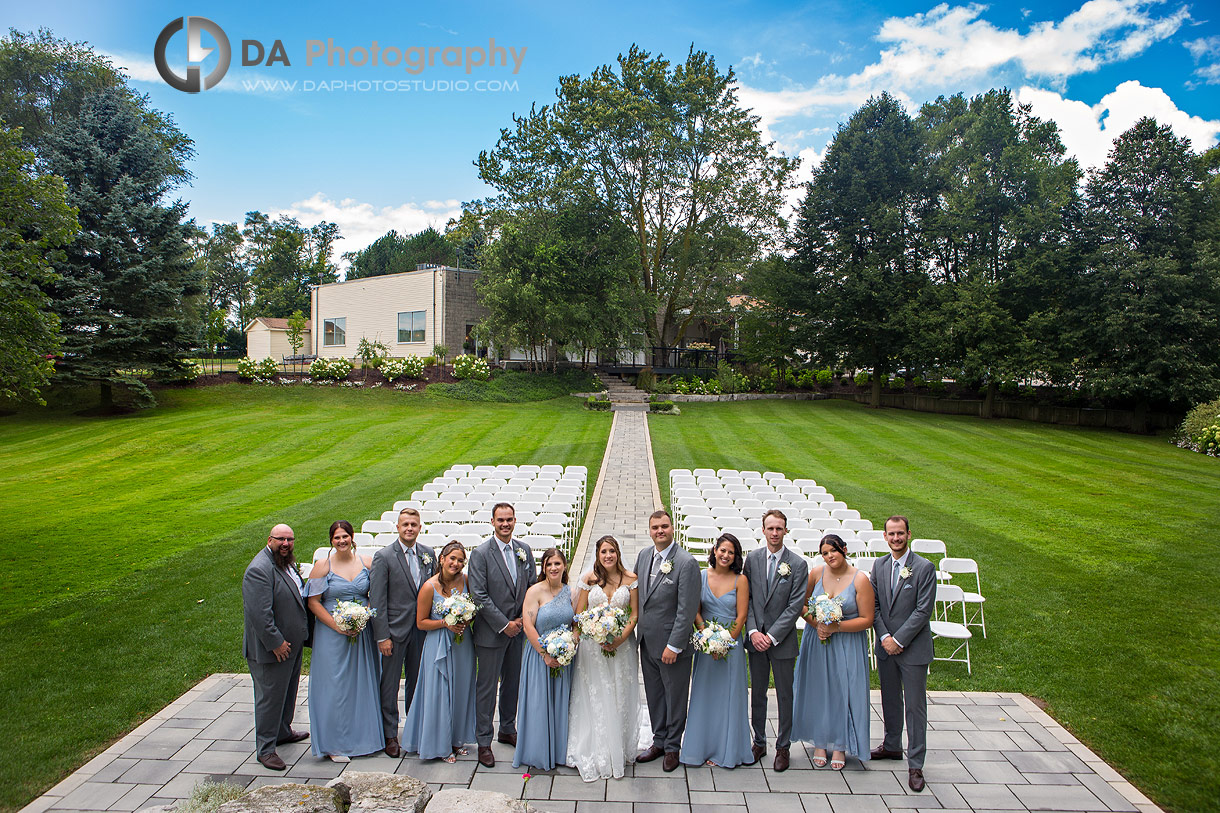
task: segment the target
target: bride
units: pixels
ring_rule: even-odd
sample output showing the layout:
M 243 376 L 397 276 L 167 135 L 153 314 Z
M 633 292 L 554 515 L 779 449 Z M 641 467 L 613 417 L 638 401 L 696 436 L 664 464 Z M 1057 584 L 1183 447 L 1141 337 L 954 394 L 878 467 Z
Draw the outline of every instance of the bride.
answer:
M 626 765 L 635 761 L 640 729 L 640 710 L 638 676 L 638 649 L 634 634 L 639 611 L 636 575 L 624 569 L 618 542 L 610 535 L 597 540 L 594 570 L 579 579 L 576 613 L 606 603 L 630 611 L 629 621 L 622 635 L 603 647 L 582 635 L 573 669 L 570 705 L 567 762 L 578 769 L 583 781 L 623 777 Z M 616 653 L 614 657 L 605 656 L 603 649 Z

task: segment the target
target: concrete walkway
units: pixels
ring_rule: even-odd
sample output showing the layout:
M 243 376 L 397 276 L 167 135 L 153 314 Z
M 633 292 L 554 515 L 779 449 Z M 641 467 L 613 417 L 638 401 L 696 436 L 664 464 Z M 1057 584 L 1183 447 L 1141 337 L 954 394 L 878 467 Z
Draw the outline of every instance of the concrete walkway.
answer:
M 498 765 L 490 771 L 478 765 L 473 752 L 454 764 L 378 755 L 353 759 L 346 767 L 313 757 L 306 742 L 277 749 L 290 768 L 284 773 L 266 770 L 253 757 L 253 693 L 249 675 L 211 675 L 27 807 L 23 813 L 90 810 L 135 811 L 185 798 L 197 782 L 208 779 L 250 787 L 285 782 L 324 783 L 345 770 L 394 772 L 418 777 L 436 789 L 465 787 L 527 796 L 539 810 L 561 813 L 850 813 L 902 810 L 1009 811 L 1155 811 L 1159 809 L 1022 694 L 931 692 L 925 791 L 916 795 L 907 788 L 905 762 L 861 763 L 853 759 L 842 773 L 813 768 L 809 752 L 796 743 L 789 772 L 774 773 L 769 756 L 759 765 L 731 770 L 680 767 L 674 774 L 663 774 L 660 761 L 631 767 L 629 778 L 584 783 L 573 769 L 559 768 L 526 781 L 511 765 L 513 749 L 493 742 Z M 592 567 L 592 542 L 607 532 L 616 536 L 629 563 L 649 542 L 645 517 L 660 504 L 645 413 L 617 412 L 574 562 L 576 574 Z M 308 727 L 308 679 L 301 679 L 296 727 Z M 872 692 L 872 740 L 879 743 L 881 731 L 879 694 Z M 772 696 L 770 728 L 773 739 L 777 704 Z

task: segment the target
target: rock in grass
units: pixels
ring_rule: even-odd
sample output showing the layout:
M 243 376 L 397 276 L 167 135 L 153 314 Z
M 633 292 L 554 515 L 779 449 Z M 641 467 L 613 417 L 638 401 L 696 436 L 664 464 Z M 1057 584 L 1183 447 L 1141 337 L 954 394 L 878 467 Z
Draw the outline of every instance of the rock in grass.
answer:
M 432 792 L 425 783 L 412 777 L 381 772 L 362 772 L 349 770 L 327 783 L 327 787 L 337 791 L 345 804 L 350 804 L 349 813 L 421 813 L 433 797 Z
M 428 806 L 427 813 L 537 813 L 537 809 L 528 803 L 499 792 L 461 789 L 446 789 L 435 794 Z
M 225 803 L 218 808 L 217 813 L 282 813 L 287 810 L 296 813 L 343 813 L 345 809 L 340 793 L 336 789 L 316 785 L 290 784 L 268 785 L 257 788 L 239 799 Z

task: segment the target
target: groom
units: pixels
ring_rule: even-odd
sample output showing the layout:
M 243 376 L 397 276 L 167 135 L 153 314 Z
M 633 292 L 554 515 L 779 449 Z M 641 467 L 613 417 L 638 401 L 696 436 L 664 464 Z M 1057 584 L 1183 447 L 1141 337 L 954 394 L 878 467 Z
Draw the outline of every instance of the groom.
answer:
M 649 533 L 655 549 L 643 549 L 638 556 L 635 569 L 641 580 L 639 604 L 640 616 L 637 627 L 641 665 L 648 708 L 654 735 L 652 746 L 637 757 L 638 762 L 648 762 L 664 756 L 663 770 L 670 773 L 678 767 L 680 746 L 685 727 L 693 654 L 689 644 L 694 620 L 700 605 L 701 577 L 699 566 L 688 552 L 673 543 L 674 531 L 672 519 L 665 510 L 657 510 L 649 517 Z
M 808 566 L 805 557 L 788 550 L 783 541 L 788 529 L 786 515 L 777 508 L 764 513 L 762 522 L 766 546 L 751 551 L 745 559 L 744 572 L 749 582 L 749 600 L 747 620 L 747 646 L 751 688 L 751 713 L 753 732 L 753 757 L 756 762 L 766 755 L 767 691 L 773 674 L 778 706 L 778 724 L 774 770 L 781 773 L 789 768 L 797 639 L 795 624 L 803 608 L 807 586 Z
M 936 569 L 933 564 L 909 549 L 910 534 L 908 518 L 895 514 L 884 524 L 884 536 L 892 554 L 875 560 L 871 579 L 876 591 L 874 629 L 877 641 L 876 654 L 882 701 L 884 736 L 882 745 L 872 750 L 871 759 L 902 759 L 901 738 L 905 718 L 907 733 L 907 758 L 910 789 L 917 792 L 926 787 L 922 771 L 926 749 L 927 707 L 926 690 L 928 667 L 933 658 L 933 643 L 930 628 L 936 589 Z

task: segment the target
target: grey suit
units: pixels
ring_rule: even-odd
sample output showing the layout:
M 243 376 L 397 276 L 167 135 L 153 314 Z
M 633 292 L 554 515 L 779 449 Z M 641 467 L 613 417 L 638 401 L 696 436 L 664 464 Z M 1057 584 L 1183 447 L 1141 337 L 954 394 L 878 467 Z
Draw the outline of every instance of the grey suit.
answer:
M 275 753 L 277 742 L 292 735 L 291 723 L 293 718 L 302 662 L 303 645 L 308 635 L 307 614 L 300 587 L 288 573 L 276 567 L 271 549 L 264 547 L 253 559 L 244 573 L 242 584 L 243 612 L 243 651 L 252 675 L 255 699 L 255 728 L 258 757 Z M 274 653 L 286 640 L 291 646 L 289 658 L 278 662 Z
M 381 656 L 380 696 L 384 739 L 398 738 L 399 724 L 398 695 L 405 669 L 405 691 L 404 712 L 409 711 L 416 685 L 425 633 L 416 626 L 417 597 L 420 588 L 436 571 L 435 553 L 426 546 L 416 545 L 419 570 L 419 583 L 414 579 L 400 542 L 396 540 L 374 554 L 370 575 L 370 605 L 377 610 L 371 622 L 375 639 L 379 642 L 389 639 L 393 643 L 391 656 Z
M 766 746 L 767 693 L 770 675 L 774 674 L 778 711 L 777 748 L 789 748 L 791 735 L 795 665 L 798 650 L 795 626 L 804 605 L 808 574 L 808 561 L 803 557 L 786 548 L 781 549 L 775 579 L 768 585 L 768 549 L 763 546 L 746 555 L 744 569 L 749 585 L 749 600 L 746 630 L 769 634 L 774 641 L 770 648 L 761 652 L 755 651 L 748 635 L 746 640 L 751 684 L 751 714 L 754 746 Z M 785 564 L 790 572 L 786 575 L 781 573 Z
M 926 692 L 928 666 L 933 658 L 933 645 L 930 626 L 936 592 L 936 570 L 933 563 L 910 551 L 907 560 L 911 575 L 898 581 L 898 590 L 893 589 L 895 559 L 889 555 L 875 560 L 871 579 L 876 593 L 874 626 L 885 731 L 883 745 L 888 750 L 901 752 L 901 736 L 905 719 L 908 740 L 907 759 L 909 768 L 922 770 L 926 749 L 927 707 Z M 882 638 L 891 635 L 904 650 L 897 655 L 889 655 L 882 646 Z
M 479 747 L 490 747 L 494 713 L 496 709 L 496 686 L 499 681 L 499 734 L 515 736 L 517 703 L 525 631 L 511 637 L 501 632 L 510 621 L 521 618 L 526 590 L 537 579 L 533 556 L 530 547 L 516 539 L 511 540 L 513 552 L 511 573 L 497 539 L 493 535 L 471 552 L 468 573 L 469 591 L 480 608 L 472 630 L 476 659 L 476 740 Z
M 637 626 L 642 674 L 654 738 L 653 744 L 666 752 L 679 752 L 686 722 L 693 652 L 689 644 L 695 618 L 700 606 L 702 582 L 699 566 L 690 554 L 675 543 L 671 543 L 666 553 L 673 566 L 669 573 L 653 573 L 655 545 L 641 550 L 637 558 L 636 570 L 641 580 L 639 603 L 640 615 Z M 677 662 L 667 665 L 660 660 L 666 646 L 678 651 Z

